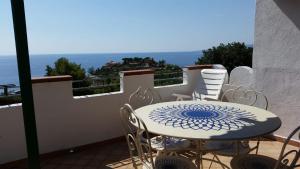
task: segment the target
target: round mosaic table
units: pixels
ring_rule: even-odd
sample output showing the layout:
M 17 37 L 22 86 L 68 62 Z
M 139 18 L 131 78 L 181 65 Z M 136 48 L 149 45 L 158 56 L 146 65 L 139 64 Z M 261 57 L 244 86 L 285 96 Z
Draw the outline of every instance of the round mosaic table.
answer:
M 167 102 L 149 105 L 140 108 L 135 111 L 139 117 L 143 120 L 150 132 L 155 134 L 174 137 L 201 140 L 234 140 L 247 139 L 262 136 L 276 131 L 281 125 L 281 120 L 277 116 L 270 112 L 262 109 L 250 106 L 233 103 L 209 101 L 176 101 L 174 102 Z

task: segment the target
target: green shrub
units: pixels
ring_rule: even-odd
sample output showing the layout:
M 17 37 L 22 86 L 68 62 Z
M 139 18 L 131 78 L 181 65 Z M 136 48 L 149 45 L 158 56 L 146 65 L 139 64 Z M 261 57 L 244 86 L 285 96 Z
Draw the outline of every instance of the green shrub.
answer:
M 10 96 L 0 96 L 0 105 L 6 105 L 18 103 L 21 103 L 21 96 L 19 95 L 14 95 Z
M 203 56 L 196 61 L 196 64 L 222 64 L 226 68 L 228 72 L 231 72 L 231 70 L 238 66 L 247 66 L 252 67 L 252 55 L 253 49 L 252 47 L 248 47 L 243 43 L 238 42 L 234 42 L 232 43 L 228 43 L 227 45 L 223 44 L 220 44 L 219 46 L 208 49 L 203 51 Z

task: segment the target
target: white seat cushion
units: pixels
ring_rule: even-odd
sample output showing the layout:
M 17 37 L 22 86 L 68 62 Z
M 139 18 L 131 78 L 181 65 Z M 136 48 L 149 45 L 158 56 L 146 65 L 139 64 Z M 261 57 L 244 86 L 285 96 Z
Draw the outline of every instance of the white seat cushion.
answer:
M 161 151 L 165 149 L 164 145 L 165 147 L 166 145 L 166 150 L 168 150 L 172 151 L 184 149 L 189 147 L 190 145 L 190 141 L 186 139 L 182 139 L 170 137 L 168 137 L 165 139 L 164 140 L 162 136 L 158 136 L 151 138 L 151 145 L 153 149 Z

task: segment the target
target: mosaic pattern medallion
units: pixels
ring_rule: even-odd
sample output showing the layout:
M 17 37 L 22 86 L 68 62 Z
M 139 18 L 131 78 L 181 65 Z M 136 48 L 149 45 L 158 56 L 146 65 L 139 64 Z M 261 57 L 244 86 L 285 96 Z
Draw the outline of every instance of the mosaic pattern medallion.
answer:
M 255 125 L 252 123 L 254 119 L 255 121 L 255 116 L 247 111 L 239 109 L 234 107 L 214 105 L 208 104 L 203 105 L 199 104 L 178 104 L 180 105 L 167 106 L 155 109 L 149 115 L 150 119 L 151 119 L 159 124 L 163 124 L 167 126 L 179 127 L 185 129 L 204 130 L 208 131 L 209 130 L 227 130 L 240 129 L 241 127 Z

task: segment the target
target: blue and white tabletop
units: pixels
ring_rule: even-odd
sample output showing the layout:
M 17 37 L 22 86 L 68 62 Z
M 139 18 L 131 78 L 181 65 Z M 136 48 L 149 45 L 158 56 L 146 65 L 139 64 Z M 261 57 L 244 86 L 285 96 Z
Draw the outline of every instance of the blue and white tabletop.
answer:
M 268 111 L 256 107 L 226 102 L 204 101 L 177 101 L 173 102 L 167 102 L 150 105 L 142 107 L 136 110 L 137 115 L 144 121 L 149 131 L 150 132 L 161 135 L 193 139 L 228 140 L 232 140 L 252 138 L 275 132 L 281 125 L 281 121 L 279 117 Z

